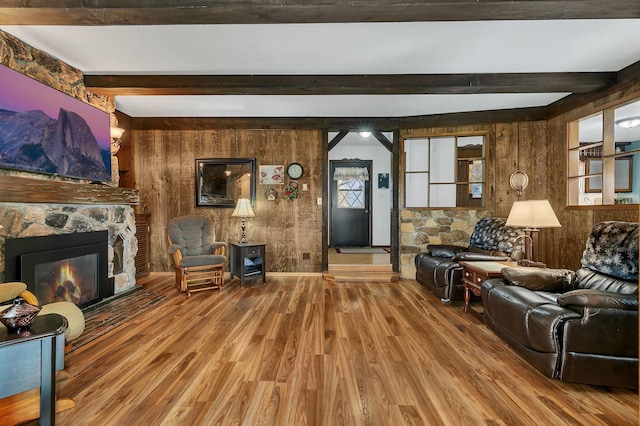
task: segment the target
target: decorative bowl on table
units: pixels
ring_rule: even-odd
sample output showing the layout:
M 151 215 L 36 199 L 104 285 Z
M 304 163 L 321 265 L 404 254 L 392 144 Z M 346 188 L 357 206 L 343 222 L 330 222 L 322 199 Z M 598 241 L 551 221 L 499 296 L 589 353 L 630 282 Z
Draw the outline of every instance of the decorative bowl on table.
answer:
M 0 321 L 7 329 L 9 333 L 20 333 L 29 330 L 34 319 L 41 309 L 41 308 L 27 303 L 20 297 L 13 300 L 13 305 L 1 312 L 0 313 Z

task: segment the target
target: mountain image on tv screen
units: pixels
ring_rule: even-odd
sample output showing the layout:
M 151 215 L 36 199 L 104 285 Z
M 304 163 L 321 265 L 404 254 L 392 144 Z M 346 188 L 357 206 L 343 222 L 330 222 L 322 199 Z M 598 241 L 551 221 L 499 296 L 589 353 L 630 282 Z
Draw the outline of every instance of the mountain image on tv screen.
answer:
M 104 181 L 110 180 L 111 175 L 96 139 L 84 119 L 76 113 L 60 109 L 57 119 L 52 119 L 39 110 L 24 112 L 0 110 L 0 164 L 4 167 L 46 173 Z
M 0 168 L 50 174 L 96 181 L 111 181 L 111 155 L 110 118 L 108 113 L 17 72 L 5 66 L 0 66 Z

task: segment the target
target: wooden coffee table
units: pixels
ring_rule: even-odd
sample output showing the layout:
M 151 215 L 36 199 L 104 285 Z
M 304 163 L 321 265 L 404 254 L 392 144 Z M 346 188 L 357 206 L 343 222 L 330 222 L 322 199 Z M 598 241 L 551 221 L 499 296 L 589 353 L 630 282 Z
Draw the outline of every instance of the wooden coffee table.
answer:
M 502 277 L 501 270 L 506 267 L 518 266 L 518 262 L 503 262 L 481 261 L 462 261 L 458 263 L 463 267 L 463 275 L 462 279 L 464 288 L 464 311 L 466 314 L 469 310 L 469 306 L 472 291 L 475 296 L 480 296 L 482 283 L 488 279 L 493 278 Z

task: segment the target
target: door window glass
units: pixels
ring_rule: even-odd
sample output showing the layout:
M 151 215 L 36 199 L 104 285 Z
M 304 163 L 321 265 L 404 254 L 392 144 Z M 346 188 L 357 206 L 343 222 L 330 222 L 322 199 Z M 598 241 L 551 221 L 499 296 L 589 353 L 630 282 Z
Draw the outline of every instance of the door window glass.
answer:
M 347 208 L 364 209 L 365 197 L 364 187 L 365 183 L 363 178 L 351 178 L 349 179 L 341 179 L 337 180 L 337 191 L 338 197 L 337 208 Z

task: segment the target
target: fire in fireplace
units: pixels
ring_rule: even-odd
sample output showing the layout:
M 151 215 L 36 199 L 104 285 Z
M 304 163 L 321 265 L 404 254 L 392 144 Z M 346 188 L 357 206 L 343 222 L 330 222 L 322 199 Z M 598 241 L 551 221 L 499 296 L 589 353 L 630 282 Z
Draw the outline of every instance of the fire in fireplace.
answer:
M 81 233 L 12 239 L 7 239 L 5 243 L 5 272 L 7 281 L 21 281 L 27 284 L 28 290 L 34 293 L 42 305 L 59 301 L 70 301 L 81 308 L 85 308 L 113 295 L 113 285 L 108 278 L 108 231 L 97 232 Z

